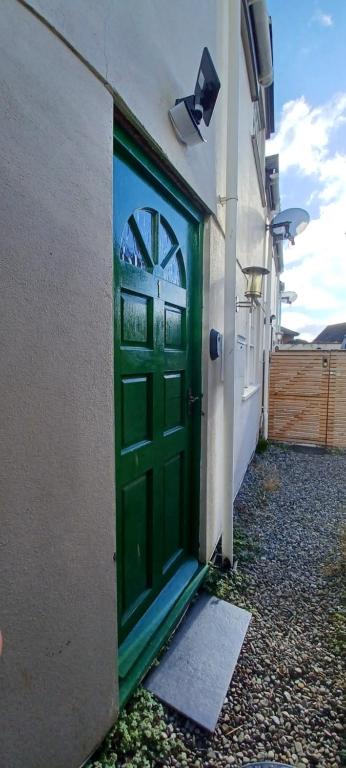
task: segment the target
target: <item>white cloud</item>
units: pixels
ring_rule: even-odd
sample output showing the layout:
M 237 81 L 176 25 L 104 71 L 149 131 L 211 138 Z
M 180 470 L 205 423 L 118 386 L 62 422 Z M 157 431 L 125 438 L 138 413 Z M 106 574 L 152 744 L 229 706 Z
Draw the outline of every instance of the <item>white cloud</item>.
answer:
M 312 21 L 315 22 L 319 23 L 321 26 L 325 27 L 329 27 L 333 26 L 333 19 L 331 15 L 329 14 L 323 13 L 320 9 L 315 12 L 315 13 L 312 18 Z
M 309 315 L 305 314 L 301 312 L 296 312 L 292 307 L 287 309 L 283 309 L 282 314 L 282 325 L 294 331 L 299 331 L 297 330 L 303 327 L 309 325 L 310 321 Z
M 331 134 L 346 122 L 346 93 L 341 93 L 324 105 L 313 108 L 309 105 L 304 96 L 293 101 L 287 102 L 283 108 L 278 133 L 269 143 L 270 153 L 280 153 L 280 171 L 283 172 L 295 166 L 302 175 L 317 175 L 321 173 L 322 164 L 328 157 Z
M 342 155 L 337 152 L 334 156 L 326 160 L 321 167 L 319 173 L 321 181 L 325 184 L 320 193 L 320 199 L 327 202 L 338 199 L 346 189 L 346 155 Z
M 269 154 L 278 152 L 280 157 L 280 184 L 284 192 L 286 174 L 290 170 L 290 185 L 294 177 L 298 201 L 301 177 L 309 179 L 315 187 L 310 195 L 310 203 L 317 204 L 318 212 L 302 235 L 297 237 L 295 246 L 286 247 L 284 253 L 286 269 L 283 278 L 286 290 L 295 290 L 298 294 L 298 299 L 292 307 L 283 309 L 282 321 L 284 325 L 301 332 L 303 338 L 311 339 L 328 324 L 346 321 L 346 96 L 345 92 L 336 96 L 326 104 L 312 108 L 303 97 L 285 104 L 283 108 L 278 132 L 275 138 L 269 142 L 268 150 Z M 339 143 L 344 138 L 345 151 L 333 150 L 334 130 L 342 128 L 344 133 L 338 135 Z

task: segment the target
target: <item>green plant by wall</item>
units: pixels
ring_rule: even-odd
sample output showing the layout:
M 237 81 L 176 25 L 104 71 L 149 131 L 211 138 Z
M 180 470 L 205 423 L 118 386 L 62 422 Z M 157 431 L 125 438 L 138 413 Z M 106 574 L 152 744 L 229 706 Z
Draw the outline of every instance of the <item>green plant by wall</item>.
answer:
M 237 605 L 248 610 L 252 610 L 246 598 L 247 581 L 244 575 L 237 571 L 232 571 L 222 572 L 217 566 L 210 565 L 208 575 L 203 587 L 210 593 L 214 595 L 218 598 Z
M 259 553 L 260 549 L 259 544 L 252 539 L 244 530 L 240 525 L 234 525 L 233 537 L 234 557 L 240 565 L 255 560 Z
M 162 705 L 145 689 L 139 688 L 134 695 L 126 708 L 121 714 L 113 729 L 109 732 L 103 744 L 94 757 L 88 764 L 87 768 L 148 768 L 169 763 L 169 758 L 173 756 L 179 765 L 185 763 L 186 749 L 183 744 L 175 735 L 168 732 Z
M 234 603 L 239 606 L 256 613 L 249 603 L 246 596 L 248 585 L 248 580 L 245 574 L 240 570 L 222 569 L 214 564 L 209 564 L 209 568 L 208 575 L 204 583 L 204 588 L 209 592 L 219 598 L 228 602 Z M 253 541 L 246 532 L 240 525 L 235 525 L 233 533 L 234 559 L 239 564 L 240 568 L 248 562 L 252 561 L 258 556 L 260 549 L 258 543 Z
M 257 454 L 261 454 L 265 452 L 267 450 L 268 446 L 269 445 L 268 440 L 261 436 L 260 435 L 256 448 L 256 452 Z

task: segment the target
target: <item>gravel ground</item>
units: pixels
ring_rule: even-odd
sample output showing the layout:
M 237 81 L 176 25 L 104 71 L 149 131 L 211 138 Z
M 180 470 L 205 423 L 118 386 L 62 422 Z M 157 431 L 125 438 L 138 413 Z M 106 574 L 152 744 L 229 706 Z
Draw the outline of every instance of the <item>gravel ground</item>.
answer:
M 346 497 L 346 454 L 309 452 L 299 452 L 272 445 L 265 454 L 256 457 L 250 466 L 236 501 L 237 522 L 260 548 L 256 557 L 240 565 L 240 573 L 246 581 L 245 593 L 239 597 L 238 604 L 252 608 L 253 618 L 214 736 L 208 736 L 190 722 L 167 710 L 168 733 L 176 733 L 184 742 L 186 753 L 177 761 L 171 758 L 169 764 L 223 768 L 230 765 L 237 768 L 252 760 L 274 760 L 300 768 L 337 768 L 340 764 L 340 747 L 342 731 L 342 658 L 335 648 L 336 629 L 332 619 L 341 602 L 341 583 L 338 573 L 338 551 L 341 546 L 341 526 L 345 521 Z

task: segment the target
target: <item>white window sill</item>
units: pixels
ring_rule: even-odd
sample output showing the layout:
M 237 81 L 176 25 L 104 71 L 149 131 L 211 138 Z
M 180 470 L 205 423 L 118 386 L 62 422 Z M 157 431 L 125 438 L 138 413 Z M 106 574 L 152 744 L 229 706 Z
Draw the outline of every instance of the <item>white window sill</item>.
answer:
M 260 385 L 258 384 L 256 385 L 251 385 L 247 387 L 244 388 L 242 396 L 242 401 L 246 401 L 247 400 L 251 397 L 260 389 Z

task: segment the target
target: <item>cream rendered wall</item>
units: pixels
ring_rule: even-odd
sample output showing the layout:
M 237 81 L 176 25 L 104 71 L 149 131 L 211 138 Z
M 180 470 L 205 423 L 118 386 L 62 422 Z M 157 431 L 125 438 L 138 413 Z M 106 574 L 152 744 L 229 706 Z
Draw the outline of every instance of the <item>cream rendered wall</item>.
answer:
M 234 290 L 240 299 L 244 299 L 246 280 L 240 268 L 250 265 L 265 265 L 267 260 L 266 251 L 266 210 L 262 206 L 251 140 L 254 129 L 254 106 L 251 100 L 244 53 L 241 48 L 240 77 L 239 132 L 238 222 L 237 237 L 237 283 Z M 202 552 L 206 558 L 211 556 L 222 530 L 223 494 L 223 386 L 221 361 L 211 363 L 206 352 L 204 362 L 202 435 L 205 452 L 202 456 L 202 520 L 206 521 L 205 551 L 202 545 Z M 234 493 L 238 491 L 257 442 L 262 409 L 263 331 L 263 312 L 259 308 L 259 328 L 257 352 L 258 387 L 248 399 L 244 400 L 244 378 L 242 374 L 242 355 L 245 351 L 235 342 L 235 403 L 234 426 Z M 204 337 L 205 345 L 209 344 L 208 331 L 212 326 L 221 331 L 223 327 L 223 309 L 225 241 L 224 236 L 224 207 L 218 205 L 218 224 L 212 218 L 206 233 L 204 267 Z M 247 336 L 248 309 L 239 309 L 236 318 L 236 335 Z M 218 187 L 223 195 L 225 159 L 218 168 Z M 207 467 L 203 485 L 203 466 Z M 226 148 L 223 143 L 223 158 L 226 154 Z M 202 529 L 201 543 L 204 539 Z
M 237 252 L 237 279 L 236 292 L 240 300 L 245 300 L 244 291 L 246 287 L 246 280 L 240 268 L 252 265 L 266 265 L 266 236 L 265 232 L 266 210 L 262 206 L 251 139 L 251 135 L 254 131 L 254 106 L 251 99 L 244 55 L 242 50 L 240 66 L 239 142 L 238 213 Z M 238 492 L 249 462 L 256 446 L 261 416 L 262 400 L 263 321 L 259 321 L 260 331 L 258 340 L 257 361 L 259 388 L 244 401 L 243 397 L 242 356 L 245 352 L 240 343 L 236 344 L 235 387 L 234 455 L 234 478 L 235 494 Z M 236 316 L 236 335 L 247 338 L 248 309 L 240 308 Z M 261 314 L 261 310 L 257 308 L 257 312 Z
M 228 0 L 164 0 L 103 0 L 102 4 L 94 0 L 28 0 L 28 4 L 52 26 L 107 85 L 115 97 L 115 101 L 131 118 L 162 156 L 167 158 L 177 174 L 190 186 L 191 190 L 216 217 L 219 236 L 224 230 L 224 208 L 217 203 L 218 196 L 225 194 L 228 51 L 227 40 L 228 18 Z M 210 327 L 222 330 L 221 302 L 211 297 L 220 292 L 215 286 L 224 275 L 217 259 L 218 279 L 211 272 L 209 286 L 204 279 L 203 352 L 204 419 L 210 430 L 202 424 L 203 445 L 202 486 L 206 493 L 202 509 L 201 556 L 209 555 L 221 526 L 220 498 L 222 465 L 222 434 L 215 441 L 214 416 L 221 413 L 223 393 L 222 385 L 213 380 L 218 378 L 215 364 L 210 363 L 208 349 Z M 241 73 L 239 177 L 238 254 L 240 264 L 263 263 L 264 219 L 260 199 L 250 136 L 253 129 L 253 106 L 250 95 L 245 60 L 242 53 Z M 169 121 L 167 113 L 177 97 L 192 93 L 203 45 L 209 46 L 222 86 L 206 144 L 188 148 L 178 142 Z M 261 394 L 259 390 L 250 401 L 244 402 L 238 391 L 235 426 L 236 444 L 235 467 L 236 489 L 240 483 L 256 443 L 259 420 Z M 245 284 L 244 277 L 239 269 L 237 292 L 241 295 Z M 238 329 L 241 334 L 247 310 L 241 310 Z M 210 254 L 205 246 L 205 267 L 207 271 Z M 223 258 L 224 242 L 218 244 L 218 255 Z M 203 478 L 203 463 L 209 479 Z
M 0 660 L 0 764 L 9 768 L 78 768 L 100 741 L 116 716 L 116 664 L 114 472 L 112 245 L 112 152 L 113 100 L 105 88 L 43 24 L 15 0 L 2 0 L 0 36 L 1 103 L 0 118 L 1 199 L 0 204 L 0 315 L 1 341 L 0 380 L 1 425 L 0 448 L 0 627 L 4 643 Z
M 208 144 L 189 148 L 179 143 L 168 118 L 168 110 L 175 104 L 175 99 L 193 93 L 203 47 L 208 46 L 222 84 L 216 116 L 220 111 L 220 100 L 225 99 L 227 89 L 225 79 L 226 74 L 225 49 L 222 43 L 227 31 L 228 0 L 133 0 L 32 0 L 27 3 L 47 20 L 109 85 L 115 93 L 118 103 L 122 102 L 142 128 L 176 170 L 213 212 L 217 211 L 217 171 L 215 159 L 220 153 L 220 139 L 217 120 L 213 120 L 208 131 Z

